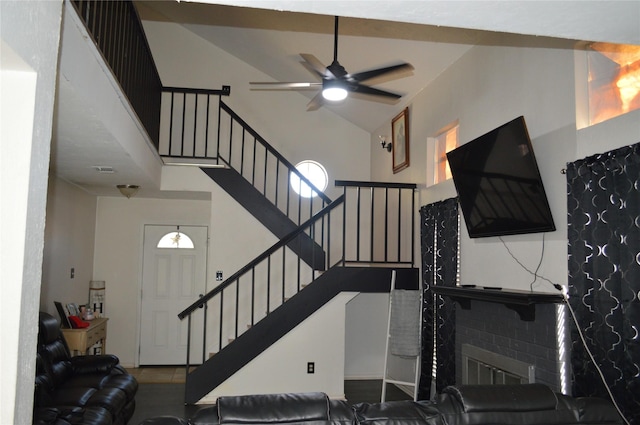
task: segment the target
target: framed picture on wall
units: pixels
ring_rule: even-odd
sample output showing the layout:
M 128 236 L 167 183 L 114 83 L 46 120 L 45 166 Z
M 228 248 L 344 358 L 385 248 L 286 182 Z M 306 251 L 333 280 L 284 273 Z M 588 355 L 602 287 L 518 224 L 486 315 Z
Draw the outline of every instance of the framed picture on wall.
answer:
M 392 160 L 393 172 L 394 174 L 410 166 L 409 141 L 409 133 L 408 108 L 405 109 L 392 119 Z

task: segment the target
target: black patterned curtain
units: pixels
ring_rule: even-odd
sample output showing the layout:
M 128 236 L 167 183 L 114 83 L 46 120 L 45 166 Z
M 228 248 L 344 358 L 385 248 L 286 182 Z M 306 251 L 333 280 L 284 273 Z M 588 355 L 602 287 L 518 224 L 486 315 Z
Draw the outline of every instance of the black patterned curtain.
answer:
M 640 143 L 570 163 L 567 169 L 568 199 L 569 286 L 570 305 L 575 312 L 579 327 L 583 330 L 587 345 L 603 373 L 607 386 L 630 423 L 640 425 Z M 582 344 L 577 329 L 572 327 L 572 356 L 573 396 L 594 396 L 609 398 L 606 388 Z
M 430 399 L 445 387 L 455 383 L 455 304 L 449 298 L 435 295 L 431 289 L 434 285 L 455 286 L 458 268 L 458 244 L 459 224 L 457 199 L 454 198 L 427 205 L 421 208 L 421 245 L 423 280 L 422 285 L 423 297 L 422 346 L 422 366 L 418 394 L 418 399 Z M 437 371 L 435 381 L 433 375 L 434 366 Z

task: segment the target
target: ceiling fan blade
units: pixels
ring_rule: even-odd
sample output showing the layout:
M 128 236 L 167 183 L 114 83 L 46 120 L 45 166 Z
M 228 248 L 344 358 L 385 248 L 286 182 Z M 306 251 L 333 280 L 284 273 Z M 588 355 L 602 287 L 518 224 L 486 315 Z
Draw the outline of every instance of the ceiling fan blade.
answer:
M 338 46 L 338 16 L 335 16 L 334 37 L 334 56 L 331 64 L 326 66 L 312 54 L 304 53 L 299 54 L 303 60 L 301 64 L 314 75 L 320 78 L 322 82 L 311 83 L 297 82 L 250 82 L 251 90 L 300 90 L 313 89 L 320 87 L 328 89 L 340 86 L 345 88 L 356 97 L 387 103 L 393 103 L 402 97 L 402 95 L 371 87 L 372 84 L 377 84 L 382 80 L 390 80 L 407 76 L 415 69 L 410 63 L 404 63 L 370 70 L 353 74 L 348 74 L 344 67 L 337 60 Z M 307 111 L 315 111 L 322 107 L 326 102 L 320 89 L 307 105 Z M 367 80 L 369 85 L 360 84 Z
M 318 78 L 324 78 L 322 74 L 321 76 L 309 63 L 305 61 L 301 61 L 300 64 L 315 77 Z
M 313 111 L 317 110 L 324 105 L 324 99 L 322 95 L 322 92 L 317 93 L 307 105 L 307 111 Z
M 249 82 L 251 90 L 307 90 L 315 89 L 322 86 L 322 82 Z
M 349 86 L 348 90 L 356 93 L 368 95 L 384 97 L 389 98 L 398 99 L 402 97 L 402 95 L 387 91 L 374 88 L 369 86 L 358 84 L 354 84 Z
M 375 78 L 384 76 L 385 80 L 389 80 L 406 76 L 415 69 L 409 62 L 397 65 L 365 71 L 354 74 L 348 75 L 347 79 L 359 82 L 364 82 Z
M 301 53 L 300 55 L 304 60 L 303 65 L 308 69 L 312 70 L 321 78 L 334 78 L 334 75 L 325 67 L 323 63 L 318 60 L 314 55 L 305 53 Z

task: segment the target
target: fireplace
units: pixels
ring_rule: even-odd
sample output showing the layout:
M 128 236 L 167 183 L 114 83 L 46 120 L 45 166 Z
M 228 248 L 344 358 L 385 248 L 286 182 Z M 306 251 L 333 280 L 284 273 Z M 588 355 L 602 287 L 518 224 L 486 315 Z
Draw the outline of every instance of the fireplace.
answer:
M 488 289 L 471 285 L 457 286 L 432 286 L 433 293 L 455 301 L 455 381 L 459 383 L 468 382 L 471 376 L 469 368 L 474 368 L 475 376 L 496 383 L 521 381 L 546 384 L 556 391 L 569 394 L 569 381 L 567 365 L 567 355 L 570 344 L 565 327 L 566 308 L 562 293 L 552 293 L 505 289 Z M 463 345 L 467 346 L 463 363 Z M 474 347 L 470 356 L 469 346 Z
M 494 383 L 521 383 L 534 382 L 546 384 L 556 391 L 562 391 L 563 358 L 564 354 L 561 346 L 558 342 L 556 321 L 558 305 L 553 303 L 535 304 L 535 319 L 530 321 L 523 320 L 516 311 L 495 303 L 475 300 L 471 309 L 456 308 L 456 381 L 462 383 L 477 383 L 478 378 L 484 382 L 493 379 Z
M 461 348 L 462 368 L 461 373 L 463 385 L 485 385 L 504 384 L 508 385 L 534 383 L 535 381 L 535 366 L 531 364 L 468 344 L 462 344 Z

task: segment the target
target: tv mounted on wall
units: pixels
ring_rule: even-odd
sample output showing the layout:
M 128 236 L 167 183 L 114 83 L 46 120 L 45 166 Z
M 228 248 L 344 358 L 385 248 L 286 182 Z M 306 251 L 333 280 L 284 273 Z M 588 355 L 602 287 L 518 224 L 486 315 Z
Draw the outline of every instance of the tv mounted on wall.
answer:
M 529 136 L 524 118 L 521 116 L 447 153 L 447 157 L 470 238 L 532 233 L 554 231 L 555 227 Z

